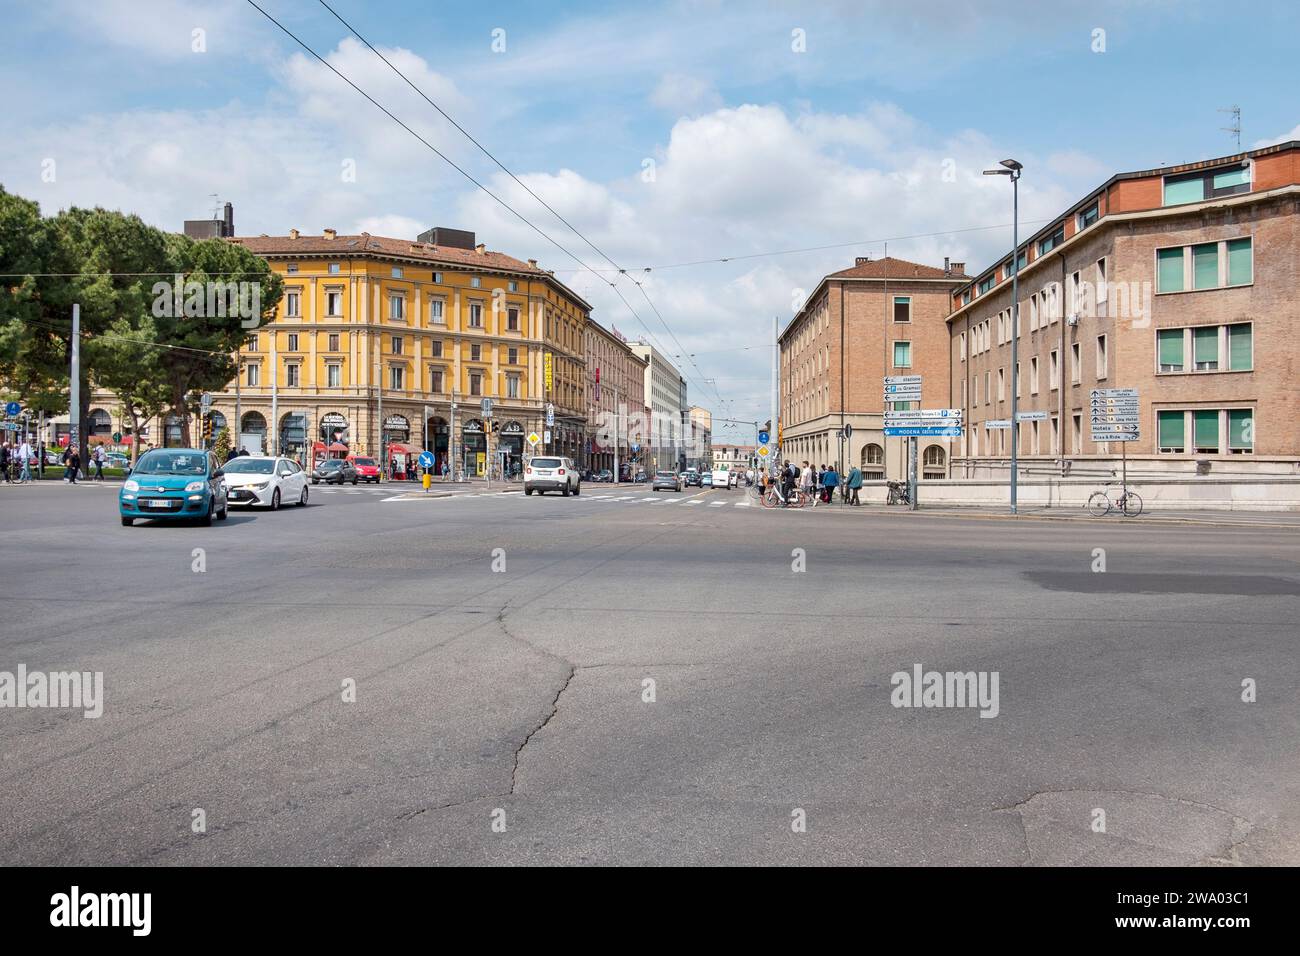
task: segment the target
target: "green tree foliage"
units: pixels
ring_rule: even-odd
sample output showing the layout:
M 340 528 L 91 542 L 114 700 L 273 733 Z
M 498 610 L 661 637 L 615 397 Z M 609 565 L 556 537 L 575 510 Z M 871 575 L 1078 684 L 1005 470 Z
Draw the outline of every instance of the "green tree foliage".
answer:
M 284 285 L 264 261 L 241 247 L 219 239 L 197 241 L 151 227 L 136 216 L 110 210 L 73 208 L 44 219 L 36 203 L 0 189 L 0 387 L 31 409 L 58 415 L 68 409 L 72 305 L 81 306 L 81 421 L 87 421 L 92 382 L 113 389 L 138 421 L 168 409 L 183 419 L 185 443 L 190 443 L 188 411 L 199 391 L 223 391 L 235 375 L 234 353 L 253 329 L 271 321 Z

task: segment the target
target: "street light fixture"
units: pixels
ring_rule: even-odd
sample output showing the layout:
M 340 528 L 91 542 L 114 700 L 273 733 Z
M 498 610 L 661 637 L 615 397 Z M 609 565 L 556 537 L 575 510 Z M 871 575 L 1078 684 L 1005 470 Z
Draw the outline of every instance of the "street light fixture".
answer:
M 1022 164 L 1013 159 L 1006 159 L 1000 162 L 1001 168 L 984 170 L 984 175 L 1004 175 L 1010 177 L 1013 187 L 1012 308 L 1011 367 L 1013 380 L 1011 392 L 1011 451 L 1010 474 L 1010 514 L 1017 514 L 1017 484 L 1019 424 L 1017 419 L 1018 411 L 1018 341 L 1020 330 L 1018 288 L 1019 259 L 1018 226 L 1018 182 L 1023 170 Z

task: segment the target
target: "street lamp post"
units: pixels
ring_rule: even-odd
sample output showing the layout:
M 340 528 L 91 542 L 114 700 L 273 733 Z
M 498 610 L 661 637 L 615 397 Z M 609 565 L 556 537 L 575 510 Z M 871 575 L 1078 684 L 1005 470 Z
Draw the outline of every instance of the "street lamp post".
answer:
M 1010 177 L 1013 187 L 1012 314 L 1011 345 L 1011 370 L 1013 379 L 1011 393 L 1011 450 L 1010 473 L 1010 514 L 1017 514 L 1017 487 L 1019 426 L 1017 418 L 1018 412 L 1018 341 L 1020 330 L 1018 288 L 1019 256 L 1018 239 L 1018 182 L 1023 170 L 1022 164 L 1012 158 L 1001 161 L 1001 168 L 984 171 L 984 175 L 1005 175 Z

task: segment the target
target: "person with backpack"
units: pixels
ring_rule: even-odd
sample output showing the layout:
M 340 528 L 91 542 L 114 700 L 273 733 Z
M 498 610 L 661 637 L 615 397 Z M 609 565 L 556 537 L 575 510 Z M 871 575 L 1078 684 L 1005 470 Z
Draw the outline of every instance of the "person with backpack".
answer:
M 65 470 L 64 481 L 70 484 L 75 484 L 80 468 L 80 460 L 79 451 L 76 446 L 70 443 L 62 456 L 62 460 L 65 466 Z

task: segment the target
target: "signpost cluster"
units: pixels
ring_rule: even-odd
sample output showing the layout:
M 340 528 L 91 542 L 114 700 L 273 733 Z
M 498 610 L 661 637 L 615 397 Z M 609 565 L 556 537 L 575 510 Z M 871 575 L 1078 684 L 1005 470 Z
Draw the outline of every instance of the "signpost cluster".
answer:
M 1140 440 L 1139 394 L 1137 388 L 1114 388 L 1110 389 L 1091 389 L 1089 399 L 1090 409 L 1091 441 L 1096 442 L 1121 441 L 1122 463 L 1122 475 L 1121 480 L 1123 493 L 1127 495 L 1127 465 L 1126 456 L 1127 442 Z
M 908 473 L 909 497 L 913 511 L 917 506 L 917 437 L 958 438 L 963 435 L 964 413 L 962 408 L 920 409 L 895 409 L 895 403 L 914 403 L 919 405 L 922 400 L 922 377 L 918 375 L 884 376 L 884 434 L 888 437 L 900 437 L 908 439 Z

